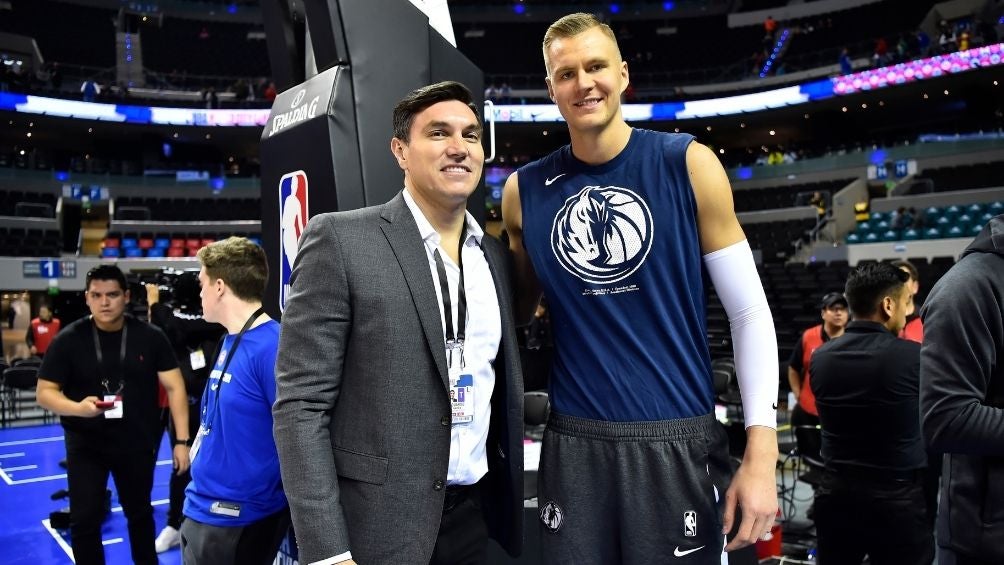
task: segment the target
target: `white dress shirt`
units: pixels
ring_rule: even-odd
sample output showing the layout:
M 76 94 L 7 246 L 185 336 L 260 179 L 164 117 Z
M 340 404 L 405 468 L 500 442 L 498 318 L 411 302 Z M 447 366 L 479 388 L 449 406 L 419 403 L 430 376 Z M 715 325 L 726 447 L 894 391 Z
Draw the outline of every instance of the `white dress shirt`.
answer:
M 447 480 L 448 485 L 467 485 L 477 483 L 487 472 L 486 444 L 490 420 L 491 398 L 495 383 L 495 376 L 492 364 L 496 358 L 501 338 L 501 315 L 494 281 L 480 243 L 485 233 L 469 213 L 465 213 L 466 233 L 462 248 L 462 258 L 467 305 L 467 319 L 465 336 L 463 373 L 472 375 L 474 384 L 474 417 L 472 423 L 454 424 L 451 429 L 450 457 Z M 441 245 L 441 238 L 417 205 L 406 188 L 404 198 L 414 217 L 425 246 L 444 335 L 443 347 L 446 352 L 446 331 L 442 295 L 434 254 L 435 249 L 440 250 L 447 277 L 454 328 L 458 328 L 458 288 L 461 270 Z M 454 366 L 459 366 L 459 356 L 455 351 L 452 357 Z

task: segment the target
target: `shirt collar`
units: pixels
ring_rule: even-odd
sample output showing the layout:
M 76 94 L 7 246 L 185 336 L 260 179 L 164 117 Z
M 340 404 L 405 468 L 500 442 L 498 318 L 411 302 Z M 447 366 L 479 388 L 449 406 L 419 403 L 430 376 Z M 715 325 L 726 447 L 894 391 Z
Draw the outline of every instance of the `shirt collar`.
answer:
M 441 242 L 441 237 L 425 216 L 410 193 L 406 186 L 403 191 L 403 196 L 406 203 L 414 218 L 423 241 L 430 242 L 438 246 Z M 465 242 L 465 246 L 471 237 L 475 239 L 475 244 L 480 246 L 484 235 L 484 231 L 470 213 L 471 212 L 465 210 L 465 217 L 467 238 Z

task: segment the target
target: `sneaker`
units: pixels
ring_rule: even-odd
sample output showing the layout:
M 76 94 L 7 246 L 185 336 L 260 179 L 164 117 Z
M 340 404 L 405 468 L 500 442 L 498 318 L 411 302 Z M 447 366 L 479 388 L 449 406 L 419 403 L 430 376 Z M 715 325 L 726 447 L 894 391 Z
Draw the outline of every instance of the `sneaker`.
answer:
M 179 530 L 176 529 L 170 526 L 166 526 L 159 534 L 155 541 L 155 549 L 158 554 L 167 551 L 173 547 L 180 546 L 181 538 Z

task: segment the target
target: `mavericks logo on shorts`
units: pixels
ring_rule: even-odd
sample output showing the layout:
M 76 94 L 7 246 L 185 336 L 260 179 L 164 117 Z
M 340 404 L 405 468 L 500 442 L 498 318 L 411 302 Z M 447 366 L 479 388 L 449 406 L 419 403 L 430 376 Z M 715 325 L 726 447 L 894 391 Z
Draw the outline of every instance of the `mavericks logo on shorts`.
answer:
M 548 501 L 541 509 L 539 515 L 542 522 L 551 533 L 556 533 L 561 527 L 563 520 L 563 512 L 559 506 L 553 501 Z
M 649 207 L 638 194 L 628 189 L 611 186 L 587 186 L 566 201 L 555 217 L 551 235 L 552 250 L 562 267 L 582 280 L 593 284 L 610 284 L 624 279 L 640 267 L 650 251 L 653 239 L 653 222 Z

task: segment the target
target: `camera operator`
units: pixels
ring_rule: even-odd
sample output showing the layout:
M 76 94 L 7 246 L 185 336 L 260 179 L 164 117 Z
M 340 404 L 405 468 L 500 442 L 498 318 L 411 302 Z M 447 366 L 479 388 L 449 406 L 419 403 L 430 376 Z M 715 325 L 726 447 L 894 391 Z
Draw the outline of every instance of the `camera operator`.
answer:
M 180 435 L 173 427 L 168 409 L 163 410 L 162 421 L 168 432 L 172 446 L 178 436 L 194 438 L 198 430 L 200 421 L 200 400 L 209 375 L 208 359 L 214 354 L 216 345 L 223 332 L 221 325 L 207 322 L 202 316 L 197 275 L 193 272 L 162 272 L 157 283 L 145 283 L 149 321 L 165 332 L 178 359 L 188 395 L 188 429 Z M 155 546 L 158 554 L 180 545 L 180 533 L 185 495 L 185 489 L 191 480 L 190 470 L 180 474 L 172 474 L 170 480 L 169 510 L 167 516 L 167 524 L 156 537 Z

